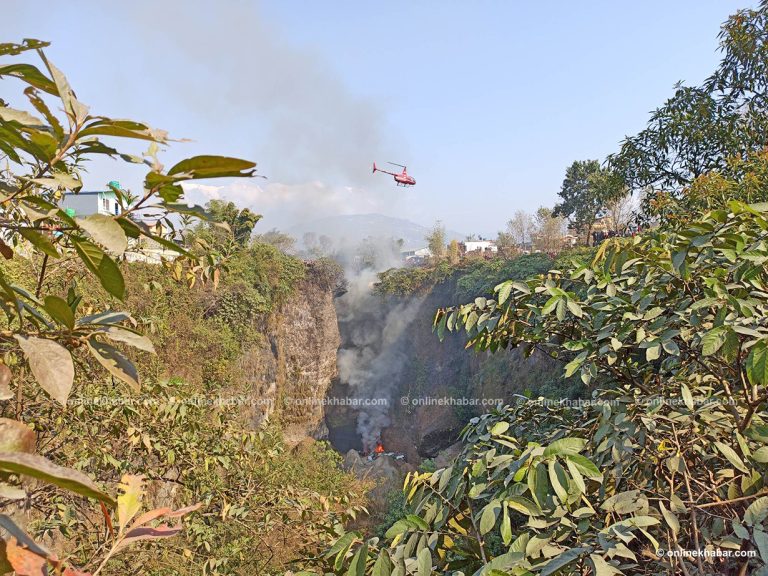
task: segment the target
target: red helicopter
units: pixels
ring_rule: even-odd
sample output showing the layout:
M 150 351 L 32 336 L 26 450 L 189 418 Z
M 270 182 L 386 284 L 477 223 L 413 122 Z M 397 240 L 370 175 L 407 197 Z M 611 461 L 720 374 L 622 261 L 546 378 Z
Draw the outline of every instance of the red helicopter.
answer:
M 373 173 L 379 171 L 393 176 L 395 181 L 397 185 L 405 187 L 412 186 L 416 184 L 416 180 L 411 176 L 407 174 L 407 170 L 406 166 L 389 162 L 389 164 L 403 168 L 402 173 L 397 173 L 391 172 L 377 168 L 377 167 L 374 161 L 373 166 Z

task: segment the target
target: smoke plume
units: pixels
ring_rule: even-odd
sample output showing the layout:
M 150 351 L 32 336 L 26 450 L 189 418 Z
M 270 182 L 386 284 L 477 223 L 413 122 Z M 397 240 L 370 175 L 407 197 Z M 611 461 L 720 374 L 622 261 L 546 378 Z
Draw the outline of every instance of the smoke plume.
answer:
M 377 278 L 376 269 L 383 270 L 400 265 L 400 259 L 390 252 L 391 259 L 383 259 L 375 269 L 354 270 L 347 261 L 348 292 L 337 300 L 336 307 L 340 330 L 343 340 L 337 359 L 340 380 L 347 385 L 350 397 L 371 402 L 360 404 L 357 422 L 357 430 L 361 437 L 364 450 L 371 451 L 381 436 L 381 431 L 390 424 L 389 414 L 395 388 L 408 356 L 403 335 L 413 320 L 421 301 L 418 297 L 403 303 L 388 305 L 372 290 Z M 392 245 L 384 243 L 381 254 L 387 254 L 387 247 Z

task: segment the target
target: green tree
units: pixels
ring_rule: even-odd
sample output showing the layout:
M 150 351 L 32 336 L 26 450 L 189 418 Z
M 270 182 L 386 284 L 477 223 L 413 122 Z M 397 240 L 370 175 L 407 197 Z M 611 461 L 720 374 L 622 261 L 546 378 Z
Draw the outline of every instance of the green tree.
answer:
M 652 114 L 646 128 L 636 135 L 625 139 L 619 152 L 609 158 L 610 166 L 619 173 L 633 192 L 645 191 L 644 215 L 649 219 L 659 216 L 651 203 L 662 190 L 675 198 L 700 175 L 725 169 L 728 158 L 747 155 L 763 148 L 768 140 L 768 52 L 765 39 L 768 34 L 768 3 L 761 1 L 757 9 L 741 9 L 724 23 L 719 36 L 722 59 L 717 69 L 701 86 L 677 86 L 674 95 Z
M 458 240 L 454 239 L 449 243 L 448 252 L 449 261 L 453 266 L 459 263 L 461 255 Z
M 534 249 L 549 253 L 556 253 L 564 248 L 563 239 L 565 231 L 565 221 L 563 217 L 553 215 L 553 210 L 542 206 L 537 209 L 534 218 L 534 224 L 532 236 Z
M 296 244 L 296 239 L 289 235 L 280 231 L 276 228 L 272 228 L 265 233 L 257 235 L 255 238 L 256 241 L 274 246 L 283 253 L 290 254 L 294 253 Z
M 602 168 L 597 160 L 588 160 L 584 161 L 576 161 L 568 167 L 559 194 L 562 200 L 553 210 L 553 215 L 569 218 L 570 226 L 585 235 L 587 246 L 591 236 L 592 228 L 599 217 L 603 214 L 608 203 L 624 192 L 624 185 L 618 174 L 606 168 Z
M 500 231 L 497 233 L 496 244 L 500 253 L 505 255 L 510 253 L 514 251 L 516 245 L 512 234 L 506 231 Z
M 446 251 L 446 247 L 445 228 L 440 221 L 437 221 L 433 227 L 429 235 L 425 239 L 432 254 L 435 259 L 441 259 L 445 257 Z
M 236 243 L 242 246 L 246 245 L 250 240 L 255 226 L 263 216 L 254 213 L 247 208 L 238 208 L 233 202 L 215 199 L 208 202 L 206 207 L 210 215 L 210 220 L 215 223 L 223 223 L 227 225 Z

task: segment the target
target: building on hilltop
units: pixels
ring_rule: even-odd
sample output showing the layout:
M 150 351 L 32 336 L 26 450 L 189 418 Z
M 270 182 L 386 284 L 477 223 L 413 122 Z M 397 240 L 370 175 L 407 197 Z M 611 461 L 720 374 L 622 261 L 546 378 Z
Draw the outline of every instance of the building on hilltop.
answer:
M 60 205 L 71 217 L 83 217 L 95 214 L 112 215 L 119 215 L 120 209 L 116 195 L 113 191 L 81 191 L 77 193 L 66 193 L 61 201 Z
M 66 193 L 60 203 L 60 207 L 71 217 L 76 218 L 99 214 L 109 216 L 118 216 L 121 212 L 116 193 L 110 189 L 109 191 L 81 191 L 77 193 Z M 159 264 L 164 260 L 173 260 L 180 254 L 149 237 L 141 236 L 137 238 L 128 238 L 128 246 L 123 258 L 129 262 L 143 262 Z M 174 241 L 170 232 L 161 222 L 142 222 L 151 235 Z M 114 181 L 109 184 L 119 189 L 119 183 Z
M 479 240 L 467 240 L 459 244 L 460 248 L 463 253 L 475 252 L 486 253 L 495 253 L 499 251 L 495 241 L 481 239 Z

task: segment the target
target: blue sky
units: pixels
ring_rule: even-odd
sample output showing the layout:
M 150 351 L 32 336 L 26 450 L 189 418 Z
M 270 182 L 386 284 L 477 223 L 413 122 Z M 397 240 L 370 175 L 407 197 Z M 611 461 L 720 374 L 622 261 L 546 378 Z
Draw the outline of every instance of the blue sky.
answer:
M 536 2 L 490 1 L 262 1 L 136 0 L 132 2 L 52 2 L 5 0 L 0 30 L 2 41 L 31 37 L 52 41 L 48 56 L 69 76 L 72 86 L 94 113 L 143 120 L 193 142 L 176 144 L 162 156 L 169 162 L 198 153 L 219 153 L 253 159 L 269 180 L 207 183 L 190 190 L 193 199 L 229 198 L 264 214 L 263 229 L 336 213 L 382 212 L 428 225 L 440 218 L 450 229 L 493 235 L 517 209 L 532 211 L 541 205 L 553 206 L 566 166 L 576 159 L 602 158 L 617 149 L 620 139 L 643 128 L 649 112 L 670 96 L 675 82 L 698 83 L 713 71 L 719 58 L 716 38 L 720 23 L 736 10 L 755 4 L 728 0 Z M 140 188 L 141 172 L 112 161 L 92 165 L 85 181 L 93 189 L 114 178 L 130 189 Z M 405 162 L 419 183 L 413 189 L 400 189 L 382 175 L 370 175 L 370 162 Z M 3 81 L 0 96 L 5 97 L 21 85 Z

